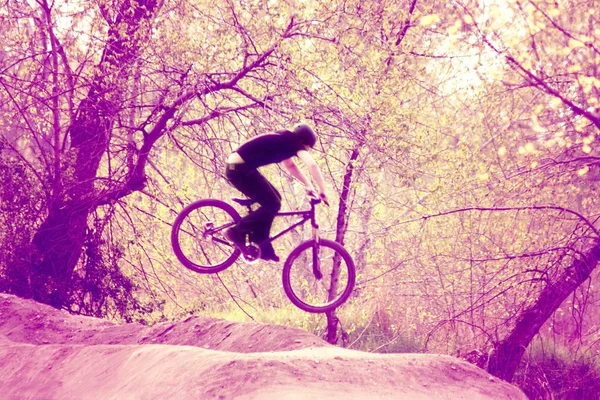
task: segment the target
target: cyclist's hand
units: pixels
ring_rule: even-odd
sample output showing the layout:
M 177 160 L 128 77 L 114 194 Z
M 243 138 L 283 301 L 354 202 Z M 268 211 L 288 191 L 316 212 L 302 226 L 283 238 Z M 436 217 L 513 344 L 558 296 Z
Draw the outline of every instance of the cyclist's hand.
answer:
M 329 206 L 330 205 L 328 201 L 328 198 L 326 194 L 327 193 L 321 192 L 319 196 L 322 201 L 323 201 L 325 205 Z

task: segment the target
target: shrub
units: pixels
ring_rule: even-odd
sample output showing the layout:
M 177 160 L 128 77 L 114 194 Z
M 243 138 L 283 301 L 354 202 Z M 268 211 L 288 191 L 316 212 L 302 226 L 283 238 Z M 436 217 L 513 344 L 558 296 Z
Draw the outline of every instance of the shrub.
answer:
M 522 389 L 530 399 L 535 400 L 555 399 L 574 400 L 595 400 L 600 399 L 600 367 L 596 356 L 584 356 L 574 359 L 571 352 L 565 347 L 555 346 L 549 349 L 545 347 L 538 341 L 531 345 L 523 360 L 520 368 L 515 377 L 514 383 Z

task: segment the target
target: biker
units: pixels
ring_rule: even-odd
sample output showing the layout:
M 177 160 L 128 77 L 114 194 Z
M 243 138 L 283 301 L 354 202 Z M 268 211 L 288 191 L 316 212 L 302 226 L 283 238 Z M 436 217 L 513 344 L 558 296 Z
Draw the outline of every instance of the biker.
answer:
M 260 207 L 246 216 L 234 227 L 230 228 L 225 232 L 225 236 L 240 248 L 244 247 L 246 235 L 250 235 L 250 241 L 259 244 L 261 252 L 261 258 L 265 260 L 279 261 L 271 243 L 266 241 L 269 237 L 273 219 L 281 207 L 281 195 L 273 185 L 258 171 L 260 167 L 280 162 L 290 173 L 294 177 L 304 185 L 308 194 L 314 194 L 314 187 L 291 158 L 297 156 L 306 166 L 319 189 L 319 197 L 328 205 L 323 176 L 320 169 L 308 151 L 313 148 L 317 140 L 316 134 L 309 125 L 301 123 L 294 126 L 291 131 L 287 130 L 279 131 L 274 134 L 260 135 L 245 142 L 229 155 L 226 164 L 226 178 L 233 186 L 249 198 L 259 203 Z

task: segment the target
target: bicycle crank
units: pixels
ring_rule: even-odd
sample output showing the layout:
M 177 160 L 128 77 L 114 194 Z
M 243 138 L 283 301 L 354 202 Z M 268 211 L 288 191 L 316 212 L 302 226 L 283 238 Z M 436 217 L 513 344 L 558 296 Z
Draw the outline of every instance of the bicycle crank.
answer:
M 250 265 L 256 263 L 260 260 L 261 252 L 260 247 L 255 243 L 251 242 L 246 244 L 242 250 L 242 258 L 245 263 Z

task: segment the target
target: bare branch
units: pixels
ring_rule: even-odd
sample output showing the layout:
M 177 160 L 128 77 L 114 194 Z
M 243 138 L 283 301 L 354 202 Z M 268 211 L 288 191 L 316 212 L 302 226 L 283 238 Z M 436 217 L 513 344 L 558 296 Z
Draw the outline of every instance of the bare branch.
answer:
M 401 223 L 406 223 L 449 215 L 471 211 L 484 211 L 495 212 L 514 211 L 537 210 L 552 210 L 559 211 L 571 214 L 575 216 L 587 225 L 594 233 L 600 239 L 600 234 L 593 224 L 585 217 L 581 214 L 577 212 L 563 207 L 555 206 L 525 206 L 523 207 L 474 207 L 470 207 L 443 212 L 440 213 L 427 215 L 416 219 L 400 222 Z

